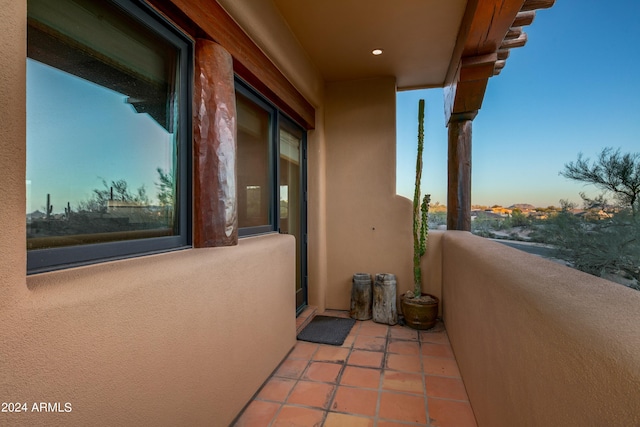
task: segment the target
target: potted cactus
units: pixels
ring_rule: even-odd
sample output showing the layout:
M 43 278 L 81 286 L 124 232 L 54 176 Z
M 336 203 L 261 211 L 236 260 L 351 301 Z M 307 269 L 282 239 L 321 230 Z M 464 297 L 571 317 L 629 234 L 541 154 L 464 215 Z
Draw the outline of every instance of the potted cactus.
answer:
M 418 148 L 417 153 L 415 186 L 413 204 L 413 241 L 414 245 L 413 268 L 414 287 L 401 297 L 401 306 L 406 324 L 415 329 L 429 329 L 435 325 L 437 318 L 439 301 L 437 297 L 422 292 L 422 279 L 421 258 L 426 253 L 428 234 L 428 215 L 430 199 L 430 195 L 426 193 L 421 202 L 421 190 L 422 160 L 424 144 L 424 117 L 425 103 L 423 99 L 419 100 L 418 116 Z

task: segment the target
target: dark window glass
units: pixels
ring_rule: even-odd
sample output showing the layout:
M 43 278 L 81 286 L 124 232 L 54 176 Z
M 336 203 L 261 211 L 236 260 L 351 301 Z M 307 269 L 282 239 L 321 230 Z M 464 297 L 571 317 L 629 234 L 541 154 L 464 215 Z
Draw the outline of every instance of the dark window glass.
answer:
M 237 113 L 238 157 L 238 216 L 240 228 L 259 227 L 266 227 L 270 229 L 261 231 L 273 231 L 273 220 L 272 216 L 273 206 L 273 187 L 271 173 L 272 168 L 270 159 L 272 140 L 272 113 L 267 109 L 263 108 L 260 104 L 238 90 L 236 96 Z
M 27 241 L 29 267 L 31 271 L 183 246 L 188 243 L 188 187 L 189 98 L 188 76 L 190 60 L 190 43 L 149 10 L 125 1 L 55 0 L 28 0 L 27 116 Z

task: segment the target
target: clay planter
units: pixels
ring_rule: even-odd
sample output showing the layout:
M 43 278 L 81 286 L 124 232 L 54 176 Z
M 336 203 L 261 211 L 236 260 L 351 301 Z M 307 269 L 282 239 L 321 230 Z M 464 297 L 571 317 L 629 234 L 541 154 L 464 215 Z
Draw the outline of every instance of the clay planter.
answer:
M 403 295 L 401 297 L 401 306 L 405 321 L 408 326 L 414 329 L 424 330 L 432 328 L 436 323 L 438 314 L 439 300 L 437 297 L 429 294 L 423 293 L 422 296 L 429 296 L 436 301 L 426 302 L 422 302 L 418 300 L 408 299 Z

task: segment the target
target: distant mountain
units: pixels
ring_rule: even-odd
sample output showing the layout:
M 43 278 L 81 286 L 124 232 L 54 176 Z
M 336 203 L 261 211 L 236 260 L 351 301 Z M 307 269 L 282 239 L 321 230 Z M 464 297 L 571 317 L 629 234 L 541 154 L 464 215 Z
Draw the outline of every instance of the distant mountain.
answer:
M 516 208 L 522 210 L 534 210 L 535 208 L 536 207 L 530 204 L 522 203 L 520 204 L 515 204 L 508 207 L 510 209 L 514 209 Z

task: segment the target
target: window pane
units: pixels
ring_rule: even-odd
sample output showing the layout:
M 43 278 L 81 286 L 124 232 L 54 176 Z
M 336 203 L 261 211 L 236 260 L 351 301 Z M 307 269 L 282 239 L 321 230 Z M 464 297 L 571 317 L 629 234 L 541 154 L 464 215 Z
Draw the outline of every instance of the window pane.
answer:
M 238 128 L 238 212 L 240 228 L 253 227 L 270 225 L 272 221 L 271 217 L 272 187 L 270 178 L 270 114 L 243 94 L 236 92 Z
M 82 0 L 29 0 L 27 82 L 27 249 L 37 249 L 173 235 L 177 234 L 177 128 L 179 49 L 111 3 Z

